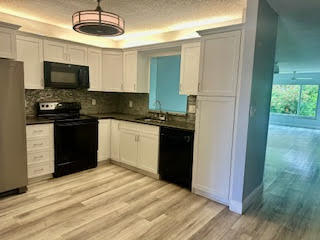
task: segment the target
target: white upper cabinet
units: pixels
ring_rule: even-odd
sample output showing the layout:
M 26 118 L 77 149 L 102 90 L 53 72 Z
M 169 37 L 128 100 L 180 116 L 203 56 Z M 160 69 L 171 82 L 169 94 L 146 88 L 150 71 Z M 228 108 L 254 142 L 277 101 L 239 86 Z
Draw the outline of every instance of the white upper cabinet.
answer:
M 80 45 L 72 44 L 68 44 L 68 55 L 70 63 L 76 65 L 88 65 L 87 60 L 87 54 L 88 48 Z
M 180 80 L 180 89 L 179 93 L 183 95 L 197 95 L 198 89 L 199 69 L 200 65 L 199 60 L 200 62 L 200 42 L 184 44 L 182 44 L 181 55 Z
M 80 45 L 72 44 L 70 44 L 60 41 L 44 40 L 44 60 L 46 61 L 63 63 L 79 65 L 87 65 L 87 48 Z
M 111 151 L 110 153 L 111 147 L 111 120 L 107 119 L 102 119 L 104 120 L 99 120 L 98 135 L 98 161 L 108 160 L 111 156 Z
M 130 51 L 128 52 L 124 52 L 123 63 L 123 70 L 124 74 L 123 83 L 123 90 L 126 92 L 135 92 L 137 87 L 137 74 L 138 60 L 137 51 Z
M 24 75 L 25 89 L 44 89 L 43 70 L 43 42 L 40 38 L 29 37 L 17 35 L 16 37 L 17 47 L 17 61 L 24 61 Z
M 98 48 L 88 48 L 88 59 L 89 73 L 90 85 L 90 89 L 88 90 L 95 91 L 101 91 L 102 89 L 102 50 Z
M 217 96 L 235 96 L 236 92 L 238 75 L 240 48 L 241 31 L 233 31 L 230 32 L 214 34 L 202 37 L 201 42 L 200 72 L 200 83 L 198 95 Z
M 123 55 L 122 51 L 111 51 L 107 50 L 102 52 L 102 85 L 101 87 L 102 91 L 109 92 L 120 92 L 122 91 L 123 81 Z
M 200 96 L 197 100 L 197 113 L 195 135 L 194 164 L 193 187 L 194 191 L 206 196 L 214 200 L 224 203 L 228 203 L 229 197 L 229 192 L 231 165 L 232 150 L 233 134 L 235 97 L 204 97 Z
M 5 22 L 0 22 L 0 58 L 16 59 L 16 31 L 19 27 L 20 26 L 4 23 Z
M 141 54 L 140 54 L 136 51 L 125 51 L 123 55 L 123 91 L 126 92 L 149 93 L 149 89 L 148 76 L 147 78 L 148 71 L 147 58 Z
M 69 63 L 69 58 L 67 54 L 67 44 L 63 42 L 55 41 L 44 40 L 44 60 L 47 61 L 52 62 Z

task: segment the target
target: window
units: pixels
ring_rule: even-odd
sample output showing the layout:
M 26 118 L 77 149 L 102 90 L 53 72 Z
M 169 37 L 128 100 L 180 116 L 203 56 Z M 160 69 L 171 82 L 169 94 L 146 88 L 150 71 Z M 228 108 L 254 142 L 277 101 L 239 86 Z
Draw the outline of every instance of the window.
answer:
M 315 118 L 316 116 L 318 99 L 319 85 L 273 85 L 271 105 L 271 112 L 274 113 L 293 115 L 305 117 L 310 117 Z
M 162 112 L 186 113 L 187 105 L 187 95 L 179 95 L 180 79 L 180 55 L 173 55 L 175 56 L 154 57 L 151 59 L 150 66 L 150 84 L 149 105 L 149 109 L 153 111 L 159 111 L 161 107 Z

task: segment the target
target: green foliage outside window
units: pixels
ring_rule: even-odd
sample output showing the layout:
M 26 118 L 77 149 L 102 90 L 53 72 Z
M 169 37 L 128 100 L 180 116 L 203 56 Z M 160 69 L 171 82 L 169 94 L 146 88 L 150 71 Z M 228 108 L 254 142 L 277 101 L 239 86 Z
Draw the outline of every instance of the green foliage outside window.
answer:
M 317 104 L 319 87 L 318 85 L 273 85 L 271 105 L 271 112 L 276 113 L 295 115 L 309 117 L 316 117 Z

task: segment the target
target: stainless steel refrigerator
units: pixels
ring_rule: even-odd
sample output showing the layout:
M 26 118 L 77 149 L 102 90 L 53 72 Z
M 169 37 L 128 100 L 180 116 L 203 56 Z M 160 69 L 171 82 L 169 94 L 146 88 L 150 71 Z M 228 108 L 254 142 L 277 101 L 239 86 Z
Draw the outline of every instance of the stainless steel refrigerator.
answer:
M 26 191 L 27 181 L 27 161 L 26 138 L 25 111 L 24 102 L 25 104 L 24 93 L 24 78 L 23 63 L 11 60 L 4 59 L 0 59 L 0 193 L 1 193 L 16 189 L 20 192 Z

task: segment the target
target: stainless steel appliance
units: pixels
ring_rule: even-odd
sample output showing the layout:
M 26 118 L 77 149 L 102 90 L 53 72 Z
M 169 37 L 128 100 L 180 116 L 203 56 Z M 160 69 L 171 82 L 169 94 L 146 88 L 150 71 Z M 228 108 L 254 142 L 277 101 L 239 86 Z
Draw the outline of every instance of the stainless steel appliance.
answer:
M 68 64 L 50 62 L 44 61 L 44 72 L 45 88 L 70 88 L 77 89 L 75 88 L 81 89 L 81 88 L 85 89 L 89 88 L 89 66 L 83 66 Z
M 23 63 L 15 61 L 0 59 L 0 193 L 1 193 L 16 189 L 22 192 L 26 191 L 27 181 L 27 161 L 26 138 L 26 131 L 24 97 L 24 77 Z
M 159 170 L 160 178 L 167 181 L 172 182 L 176 184 L 191 190 L 192 176 L 193 157 L 193 153 L 194 131 L 184 130 L 166 127 L 160 127 L 160 147 Z
M 38 116 L 48 118 L 54 120 L 54 134 L 55 156 L 55 165 L 54 177 L 58 177 L 84 170 L 96 167 L 97 165 L 98 137 L 98 120 L 93 117 L 82 115 L 80 115 L 81 104 L 76 102 L 58 102 L 54 103 L 51 102 L 47 103 L 38 103 Z

